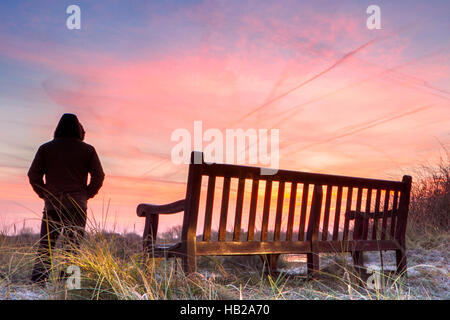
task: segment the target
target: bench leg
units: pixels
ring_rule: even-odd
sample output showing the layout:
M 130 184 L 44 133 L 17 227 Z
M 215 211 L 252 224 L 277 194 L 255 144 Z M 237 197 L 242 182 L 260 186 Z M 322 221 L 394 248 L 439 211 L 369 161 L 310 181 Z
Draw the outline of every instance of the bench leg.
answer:
M 276 275 L 277 273 L 277 263 L 280 255 L 278 254 L 265 254 L 267 255 L 262 255 L 261 257 L 263 260 L 264 265 L 265 263 L 265 269 L 268 274 L 272 275 Z
M 183 270 L 186 275 L 197 272 L 196 271 L 196 256 L 194 255 L 190 255 L 192 256 L 186 256 L 182 258 L 182 264 Z
M 364 267 L 364 258 L 363 251 L 354 251 L 353 253 L 352 251 L 352 256 L 354 264 L 357 267 Z
M 352 254 L 353 262 L 360 279 L 362 280 L 363 279 L 365 275 L 363 271 L 364 269 L 364 258 L 363 251 L 353 251 Z
M 196 253 L 195 255 L 196 249 L 196 245 L 195 241 L 186 241 L 186 246 L 184 251 L 182 255 L 182 264 L 185 274 L 188 274 L 196 272 Z
M 318 253 L 308 253 L 307 256 L 307 273 L 309 277 L 315 278 L 320 270 L 320 266 L 319 255 Z
M 396 256 L 397 270 L 396 269 L 397 274 L 400 274 L 406 276 L 407 265 L 406 250 L 404 249 L 400 249 L 395 251 L 396 252 Z
M 151 214 L 146 216 L 144 231 L 143 238 L 143 247 L 144 253 L 148 254 L 152 254 L 155 245 L 158 227 L 159 216 L 154 214 Z

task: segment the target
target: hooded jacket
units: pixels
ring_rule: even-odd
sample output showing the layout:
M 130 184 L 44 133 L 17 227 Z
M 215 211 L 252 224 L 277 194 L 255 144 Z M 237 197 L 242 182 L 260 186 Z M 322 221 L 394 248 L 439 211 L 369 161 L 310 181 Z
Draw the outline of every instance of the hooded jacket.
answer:
M 40 146 L 28 172 L 29 181 L 34 190 L 40 198 L 45 199 L 45 207 L 47 210 L 76 209 L 80 209 L 86 212 L 87 208 L 87 200 L 95 196 L 103 184 L 104 174 L 99 158 L 94 147 L 84 142 L 83 143 L 85 132 L 76 115 L 70 114 L 64 114 L 61 118 L 55 131 L 53 140 Z M 90 181 L 88 185 L 88 174 L 90 174 Z

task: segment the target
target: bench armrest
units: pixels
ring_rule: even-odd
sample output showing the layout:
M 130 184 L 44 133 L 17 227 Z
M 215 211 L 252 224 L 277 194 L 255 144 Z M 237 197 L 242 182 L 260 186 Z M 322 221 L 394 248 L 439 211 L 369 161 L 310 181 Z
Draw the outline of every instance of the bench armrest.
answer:
M 170 214 L 180 212 L 184 210 L 185 200 L 186 199 L 184 199 L 175 202 L 163 205 L 147 204 L 144 203 L 137 206 L 137 215 L 140 217 L 144 217 L 149 214 Z

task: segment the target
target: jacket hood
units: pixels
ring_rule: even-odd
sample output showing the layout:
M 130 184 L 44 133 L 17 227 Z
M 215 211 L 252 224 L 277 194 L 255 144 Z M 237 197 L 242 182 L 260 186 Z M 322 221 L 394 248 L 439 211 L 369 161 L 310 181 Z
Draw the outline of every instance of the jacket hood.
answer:
M 85 134 L 83 127 L 75 114 L 65 113 L 61 118 L 55 130 L 54 134 L 54 138 L 74 138 L 79 139 L 83 141 Z

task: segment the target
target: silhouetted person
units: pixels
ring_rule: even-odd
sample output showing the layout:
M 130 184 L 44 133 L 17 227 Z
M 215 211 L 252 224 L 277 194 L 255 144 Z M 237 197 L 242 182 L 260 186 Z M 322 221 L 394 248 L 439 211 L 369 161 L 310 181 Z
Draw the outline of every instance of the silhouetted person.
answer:
M 86 223 L 87 201 L 96 195 L 101 187 L 104 179 L 104 173 L 99 159 L 94 147 L 83 142 L 85 132 L 76 115 L 72 114 L 64 114 L 61 118 L 54 133 L 54 139 L 40 146 L 28 172 L 29 180 L 34 190 L 45 202 L 40 234 L 41 238 L 38 251 L 39 257 L 33 269 L 31 281 L 36 282 L 44 281 L 48 278 L 50 269 L 50 250 L 54 248 L 57 239 L 62 232 L 72 247 L 77 247 L 80 239 L 84 236 L 84 230 Z M 91 183 L 87 184 L 89 173 Z

